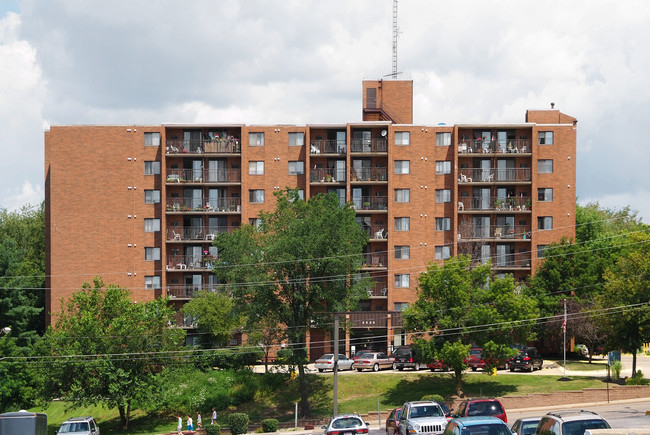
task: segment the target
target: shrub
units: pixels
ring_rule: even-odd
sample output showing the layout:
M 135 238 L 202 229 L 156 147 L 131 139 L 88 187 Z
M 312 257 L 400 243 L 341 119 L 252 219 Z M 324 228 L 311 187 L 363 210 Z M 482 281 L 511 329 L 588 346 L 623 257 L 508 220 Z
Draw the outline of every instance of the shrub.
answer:
M 631 377 L 626 379 L 625 381 L 627 385 L 648 385 L 650 382 L 650 380 L 646 379 L 643 375 L 641 370 L 638 370 L 635 375 Z
M 249 418 L 247 414 L 243 413 L 233 413 L 228 416 L 228 421 L 230 430 L 233 435 L 239 435 L 244 434 L 248 432 L 248 428 Z
M 267 418 L 269 419 L 264 419 L 261 423 L 263 431 L 264 432 L 268 433 L 269 432 L 276 432 L 278 429 L 279 423 L 277 419 Z
M 441 404 L 444 403 L 444 399 L 441 395 L 437 394 L 428 394 L 430 395 L 426 395 L 422 396 L 421 400 L 426 401 L 434 401 Z
M 220 435 L 220 429 L 221 429 L 219 424 L 213 424 L 215 425 L 209 424 L 204 427 L 205 431 L 206 431 L 206 435 Z
M 615 361 L 611 364 L 610 368 L 611 367 L 612 376 L 614 380 L 618 380 L 620 378 L 620 374 L 622 369 L 622 363 L 619 361 Z

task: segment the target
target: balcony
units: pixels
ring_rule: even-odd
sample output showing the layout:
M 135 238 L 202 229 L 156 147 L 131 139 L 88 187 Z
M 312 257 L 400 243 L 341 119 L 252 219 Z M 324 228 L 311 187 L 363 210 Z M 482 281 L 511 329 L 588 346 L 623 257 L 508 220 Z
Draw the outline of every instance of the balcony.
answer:
M 351 182 L 387 182 L 387 167 L 378 167 L 376 168 L 361 168 L 351 169 L 350 175 L 351 179 Z
M 459 171 L 459 184 L 484 183 L 502 182 L 521 183 L 530 183 L 532 179 L 532 173 L 530 168 L 495 169 L 495 168 L 488 169 L 474 168 L 461 168 Z
M 385 282 L 380 282 L 379 283 L 375 283 L 375 285 L 370 289 L 368 289 L 368 297 L 371 298 L 387 298 L 388 289 Z
M 351 153 L 387 153 L 387 138 L 377 138 L 375 139 L 351 139 Z
M 496 268 L 507 269 L 527 269 L 531 267 L 530 261 L 531 257 L 529 252 L 525 253 L 497 254 L 494 258 L 493 266 Z
M 459 154 L 531 154 L 531 141 L 527 139 L 497 140 L 487 140 L 477 139 L 475 140 L 469 140 L 461 141 L 458 146 Z
M 364 258 L 364 263 L 363 267 L 367 269 L 383 268 L 387 268 L 387 254 L 384 252 L 380 253 L 375 253 L 363 254 Z
M 232 212 L 239 213 L 241 210 L 241 198 L 237 197 L 230 197 L 207 200 L 205 201 L 201 198 L 179 198 L 173 197 L 167 199 L 166 209 L 168 213 L 173 212 L 209 212 L 207 213 Z
M 235 169 L 203 170 L 185 169 L 176 169 L 168 171 L 166 180 L 167 184 L 174 183 L 241 183 L 241 169 Z
M 209 270 L 213 270 L 215 259 L 208 255 L 201 256 L 189 255 L 171 255 L 167 257 L 167 271 L 186 271 Z
M 310 169 L 310 182 L 315 183 L 346 183 L 345 175 L 346 171 L 343 169 L 329 168 L 327 169 L 321 168 Z
M 216 292 L 219 287 L 223 287 L 223 284 L 205 284 L 200 286 L 189 284 L 171 284 L 167 286 L 167 295 L 172 299 L 176 298 L 181 299 L 190 299 L 196 296 L 197 293 L 202 290 Z
M 388 234 L 386 230 L 384 225 L 376 225 L 371 227 L 364 225 L 362 227 L 365 231 L 371 241 L 384 241 L 388 239 Z
M 458 201 L 458 212 L 486 212 L 490 211 L 519 213 L 531 211 L 531 198 L 522 196 L 509 198 L 505 199 L 497 197 L 482 197 L 475 196 L 471 197 L 461 197 Z
M 233 226 L 224 226 L 210 227 L 207 226 L 203 227 L 171 227 L 167 229 L 167 241 L 173 242 L 174 241 L 195 241 L 199 240 L 204 241 L 212 241 L 218 233 L 229 233 L 238 228 Z
M 166 152 L 168 155 L 173 154 L 237 154 L 241 153 L 241 149 L 239 139 L 232 137 L 227 139 L 201 140 L 168 140 L 166 143 Z
M 328 154 L 341 155 L 345 155 L 347 147 L 345 141 L 333 140 L 315 140 L 310 142 L 310 154 L 313 155 Z
M 463 224 L 458 226 L 458 241 L 495 239 L 506 239 L 529 240 L 531 236 L 531 229 L 530 225 L 516 225 L 512 226 L 508 225 L 470 225 Z
M 363 196 L 361 197 L 353 197 L 352 199 L 353 207 L 358 211 L 362 210 L 375 211 L 386 211 L 388 203 L 388 196 Z

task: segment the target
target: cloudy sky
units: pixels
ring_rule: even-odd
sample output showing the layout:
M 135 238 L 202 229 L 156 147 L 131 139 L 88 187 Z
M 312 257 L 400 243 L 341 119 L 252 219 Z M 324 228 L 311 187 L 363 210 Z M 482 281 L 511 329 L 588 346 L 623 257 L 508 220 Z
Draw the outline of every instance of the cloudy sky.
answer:
M 227 0 L 110 0 L 0 0 L 0 196 L 0 207 L 12 210 L 43 200 L 43 132 L 50 125 L 87 124 L 159 124 L 167 122 L 247 123 L 340 123 L 361 120 L 361 80 L 380 78 L 392 71 L 392 0 Z M 414 122 L 420 124 L 487 122 L 523 123 L 526 109 L 548 108 L 552 101 L 562 111 L 578 119 L 578 164 L 577 186 L 579 202 L 596 201 L 609 208 L 629 206 L 650 223 L 650 148 L 643 132 L 650 126 L 650 1 L 552 0 L 544 1 L 512 0 L 399 0 L 399 69 L 402 79 L 414 79 Z

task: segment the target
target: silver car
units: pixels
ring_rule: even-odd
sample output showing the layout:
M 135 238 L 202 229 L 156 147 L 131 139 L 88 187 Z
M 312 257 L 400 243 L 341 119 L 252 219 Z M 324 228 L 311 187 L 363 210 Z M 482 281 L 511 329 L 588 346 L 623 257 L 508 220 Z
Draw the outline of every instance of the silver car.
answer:
M 334 354 L 325 354 L 315 361 L 315 368 L 320 372 L 327 370 L 334 370 Z M 338 359 L 338 370 L 352 370 L 353 365 L 354 361 L 348 358 L 343 354 L 339 354 Z
M 90 435 L 99 435 L 100 431 L 93 417 L 87 416 L 89 417 L 81 417 L 71 418 L 63 422 L 57 433 L 58 434 Z
M 408 402 L 403 405 L 399 421 L 398 429 L 399 435 L 430 435 L 434 434 L 439 435 L 443 433 L 447 425 L 447 419 L 444 412 L 439 404 L 433 401 L 417 401 L 415 402 Z

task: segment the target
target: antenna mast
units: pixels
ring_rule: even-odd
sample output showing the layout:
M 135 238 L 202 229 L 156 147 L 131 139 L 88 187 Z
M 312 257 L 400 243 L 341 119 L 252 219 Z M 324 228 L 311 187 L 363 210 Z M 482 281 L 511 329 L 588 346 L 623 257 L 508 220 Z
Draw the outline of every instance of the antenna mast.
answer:
M 397 67 L 397 43 L 398 35 L 397 16 L 398 0 L 393 0 L 393 45 L 392 52 L 393 50 L 392 63 L 392 74 L 391 74 L 394 79 L 397 79 L 398 72 Z

